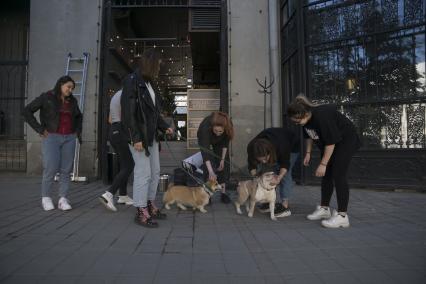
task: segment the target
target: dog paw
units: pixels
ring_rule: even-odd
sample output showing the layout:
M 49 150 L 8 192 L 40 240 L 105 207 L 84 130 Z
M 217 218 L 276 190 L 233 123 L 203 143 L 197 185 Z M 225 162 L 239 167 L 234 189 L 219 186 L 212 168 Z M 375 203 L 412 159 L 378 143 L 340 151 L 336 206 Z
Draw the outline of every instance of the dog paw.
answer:
M 172 208 L 167 204 L 166 203 L 165 207 L 168 211 L 169 210 Z
M 204 213 L 208 213 L 206 212 L 208 211 L 203 208 L 198 209 L 200 210 L 200 212 Z
M 182 210 L 187 210 L 187 209 L 184 205 L 180 204 L 176 205 Z
M 235 211 L 237 211 L 237 214 L 241 215 L 242 213 L 242 212 L 239 208 Z
M 249 213 L 248 216 L 250 218 L 254 217 L 252 216 L 254 215 Z
M 277 218 L 275 217 L 271 217 L 271 220 L 276 221 L 277 221 Z

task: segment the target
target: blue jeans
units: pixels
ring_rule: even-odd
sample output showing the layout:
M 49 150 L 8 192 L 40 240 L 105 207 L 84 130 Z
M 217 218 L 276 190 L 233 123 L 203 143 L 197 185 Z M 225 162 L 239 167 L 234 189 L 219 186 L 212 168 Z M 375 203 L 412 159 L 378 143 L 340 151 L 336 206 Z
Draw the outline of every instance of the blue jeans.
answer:
M 150 155 L 148 158 L 145 154 L 145 151 L 137 152 L 132 145 L 128 145 L 130 150 L 135 164 L 134 171 L 133 194 L 134 207 L 147 207 L 147 200 L 153 201 L 155 200 L 160 174 L 159 146 L 158 142 L 154 141 L 152 146 L 148 148 Z
M 280 195 L 281 201 L 287 200 L 291 197 L 293 189 L 292 169 L 296 161 L 300 154 L 298 153 L 290 153 L 290 165 L 288 170 L 286 174 L 278 186 L 278 190 Z M 278 171 L 279 173 L 279 168 Z
M 49 133 L 47 137 L 42 139 L 42 157 L 43 167 L 42 190 L 41 188 L 42 197 L 50 197 L 51 188 L 56 174 L 60 173 L 60 182 L 59 197 L 66 197 L 69 190 L 70 174 L 72 170 L 76 143 L 76 135 L 74 134 L 63 135 L 61 134 Z

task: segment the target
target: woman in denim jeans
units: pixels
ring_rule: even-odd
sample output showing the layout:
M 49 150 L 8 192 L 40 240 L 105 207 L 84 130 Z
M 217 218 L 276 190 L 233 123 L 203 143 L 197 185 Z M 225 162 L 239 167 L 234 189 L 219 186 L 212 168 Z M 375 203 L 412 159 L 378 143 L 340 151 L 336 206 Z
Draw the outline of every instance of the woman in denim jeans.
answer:
M 135 164 L 134 171 L 133 196 L 134 205 L 137 210 L 135 218 L 135 222 L 143 226 L 150 227 L 158 227 L 158 223 L 153 219 L 162 219 L 166 218 L 166 214 L 162 213 L 155 203 L 156 194 L 160 175 L 159 142 L 158 130 L 172 135 L 173 131 L 161 116 L 161 102 L 159 97 L 155 92 L 152 86 L 154 80 L 158 75 L 160 68 L 161 59 L 158 53 L 153 49 L 147 49 L 142 55 L 139 61 L 139 69 L 125 78 L 123 85 L 123 90 L 121 98 L 121 114 L 123 128 L 127 136 L 129 147 L 131 153 Z
M 248 145 L 247 149 L 249 170 L 251 175 L 256 175 L 260 167 L 265 164 L 274 165 L 276 166 L 278 187 L 282 203 L 277 203 L 275 206 L 275 217 L 286 217 L 291 215 L 291 212 L 289 208 L 289 199 L 291 195 L 293 186 L 292 173 L 292 169 L 299 155 L 300 149 L 300 140 L 298 135 L 292 130 L 285 128 L 268 128 L 259 133 Z M 269 204 L 262 204 L 259 208 L 261 212 L 269 212 Z
M 56 174 L 60 173 L 60 183 L 58 209 L 63 210 L 68 210 L 72 209 L 67 198 L 67 194 L 69 190 L 70 175 L 73 165 L 75 151 L 76 137 L 81 141 L 82 122 L 82 115 L 79 109 L 77 100 L 72 94 L 75 84 L 74 80 L 68 76 L 62 76 L 56 83 L 53 89 L 42 94 L 26 106 L 23 113 L 25 120 L 42 138 L 43 174 L 41 194 L 42 192 L 42 204 L 44 211 L 55 209 L 50 195 L 52 185 Z M 40 110 L 40 122 L 37 121 L 33 114 Z

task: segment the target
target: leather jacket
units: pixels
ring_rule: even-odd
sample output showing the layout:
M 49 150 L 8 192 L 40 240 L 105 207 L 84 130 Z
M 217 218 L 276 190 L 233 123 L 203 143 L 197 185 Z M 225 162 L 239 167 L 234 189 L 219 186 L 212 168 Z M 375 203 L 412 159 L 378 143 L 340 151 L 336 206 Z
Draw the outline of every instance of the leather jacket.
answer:
M 147 156 L 149 156 L 148 146 L 152 146 L 154 139 L 158 142 L 158 130 L 164 132 L 169 126 L 165 121 L 161 115 L 161 102 L 158 95 L 155 96 L 155 106 L 152 100 L 151 96 L 143 78 L 140 75 L 138 71 L 136 71 L 125 78 L 123 85 L 123 90 L 121 98 L 121 114 L 123 127 L 128 135 L 128 141 L 132 144 L 142 142 Z
M 23 111 L 24 120 L 38 133 L 42 135 L 45 129 L 49 132 L 56 132 L 59 126 L 61 102 L 59 96 L 54 94 L 52 91 L 47 91 L 36 98 L 25 107 Z M 79 109 L 77 99 L 71 95 L 65 98 L 71 102 L 72 128 L 79 138 L 81 137 L 82 127 L 82 114 Z M 40 110 L 40 121 L 39 123 L 33 114 L 39 110 Z

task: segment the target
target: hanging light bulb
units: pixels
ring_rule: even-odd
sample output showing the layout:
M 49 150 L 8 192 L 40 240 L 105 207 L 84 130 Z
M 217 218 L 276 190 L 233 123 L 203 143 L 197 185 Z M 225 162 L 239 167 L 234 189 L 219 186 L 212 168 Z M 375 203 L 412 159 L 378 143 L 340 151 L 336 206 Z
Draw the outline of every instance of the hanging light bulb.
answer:
M 156 48 L 156 45 L 154 43 L 153 47 Z
M 174 47 L 174 44 L 172 42 L 171 47 Z

